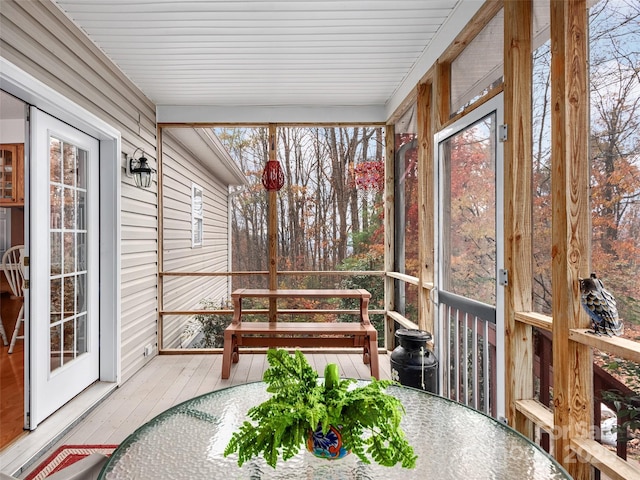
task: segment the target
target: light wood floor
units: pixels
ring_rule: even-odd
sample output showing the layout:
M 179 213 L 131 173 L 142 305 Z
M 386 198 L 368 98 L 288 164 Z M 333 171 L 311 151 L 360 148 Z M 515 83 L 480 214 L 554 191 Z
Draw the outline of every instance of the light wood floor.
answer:
M 24 340 L 17 340 L 12 354 L 8 354 L 9 346 L 4 346 L 0 339 L 0 449 L 2 449 L 24 433 L 23 429 L 24 421 Z M 1 304 L 2 319 L 7 337 L 11 340 L 16 318 L 21 304 L 20 300 L 10 298 L 8 294 L 2 293 Z
M 232 366 L 231 377 L 227 380 L 220 380 L 222 355 L 209 355 L 164 355 L 158 356 L 115 391 L 76 426 L 39 458 L 44 459 L 57 448 L 62 445 L 81 444 L 119 444 L 140 426 L 168 408 L 198 395 L 230 386 L 261 380 L 264 371 L 267 366 L 265 354 L 241 354 L 239 363 Z M 322 374 L 327 363 L 335 363 L 339 365 L 341 377 L 370 378 L 369 367 L 363 364 L 361 354 L 353 353 L 313 353 L 306 355 L 312 365 Z M 383 354 L 380 357 L 380 378 L 390 378 L 389 355 Z M 24 478 L 31 470 L 27 470 L 20 477 Z

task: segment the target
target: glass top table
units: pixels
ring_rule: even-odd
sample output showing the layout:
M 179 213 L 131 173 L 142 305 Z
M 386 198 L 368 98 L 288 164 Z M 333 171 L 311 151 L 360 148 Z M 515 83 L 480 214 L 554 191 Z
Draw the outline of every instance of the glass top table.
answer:
M 438 479 L 442 480 L 466 478 L 481 479 L 497 479 L 542 480 L 571 478 L 552 457 L 514 430 L 490 417 L 455 402 L 415 389 L 397 386 L 389 387 L 386 392 L 400 399 L 407 411 L 401 424 L 418 457 L 416 468 L 410 470 L 399 467 L 384 467 L 374 463 L 366 465 L 353 454 L 339 460 L 318 459 L 302 447 L 295 457 L 285 462 L 279 461 L 276 469 L 272 469 L 260 456 L 238 467 L 236 454 L 225 458 L 222 453 L 232 434 L 246 418 L 247 410 L 267 399 L 266 384 L 257 382 L 216 391 L 192 399 L 169 409 L 136 430 L 117 448 L 100 474 L 100 479 L 134 479 L 138 480 L 163 478 L 180 479 L 252 479 L 314 479 L 410 480 Z

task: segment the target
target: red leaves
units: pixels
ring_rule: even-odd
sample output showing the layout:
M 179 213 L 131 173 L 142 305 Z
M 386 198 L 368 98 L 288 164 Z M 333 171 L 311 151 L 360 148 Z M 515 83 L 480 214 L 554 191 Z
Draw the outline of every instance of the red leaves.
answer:
M 371 190 L 381 192 L 384 190 L 384 159 L 381 160 L 369 161 L 359 163 L 355 165 L 354 170 L 355 183 L 356 187 L 365 190 Z

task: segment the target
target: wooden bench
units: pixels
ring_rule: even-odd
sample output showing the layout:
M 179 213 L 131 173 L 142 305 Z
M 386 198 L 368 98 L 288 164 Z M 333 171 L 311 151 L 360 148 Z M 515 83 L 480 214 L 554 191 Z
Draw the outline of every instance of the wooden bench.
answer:
M 276 290 L 260 289 L 239 289 L 232 293 L 234 312 L 232 323 L 225 329 L 222 371 L 222 379 L 229 379 L 231 364 L 239 361 L 239 346 L 260 347 L 354 347 L 363 348 L 363 361 L 370 366 L 371 375 L 378 379 L 379 373 L 377 342 L 377 331 L 371 323 L 368 314 L 368 306 L 371 294 L 365 289 L 280 289 Z M 331 322 L 241 322 L 243 298 L 266 298 L 270 299 L 293 298 L 356 298 L 360 300 L 360 322 L 341 323 Z

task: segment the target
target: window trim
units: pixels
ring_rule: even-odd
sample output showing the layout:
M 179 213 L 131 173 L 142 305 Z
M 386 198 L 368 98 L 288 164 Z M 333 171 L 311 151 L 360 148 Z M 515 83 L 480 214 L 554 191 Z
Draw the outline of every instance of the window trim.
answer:
M 203 238 L 204 228 L 203 213 L 204 209 L 203 194 L 204 191 L 202 187 L 194 182 L 192 182 L 191 191 L 191 244 L 192 248 L 199 248 L 203 246 Z M 199 195 L 200 199 L 199 209 L 196 203 L 196 199 Z

